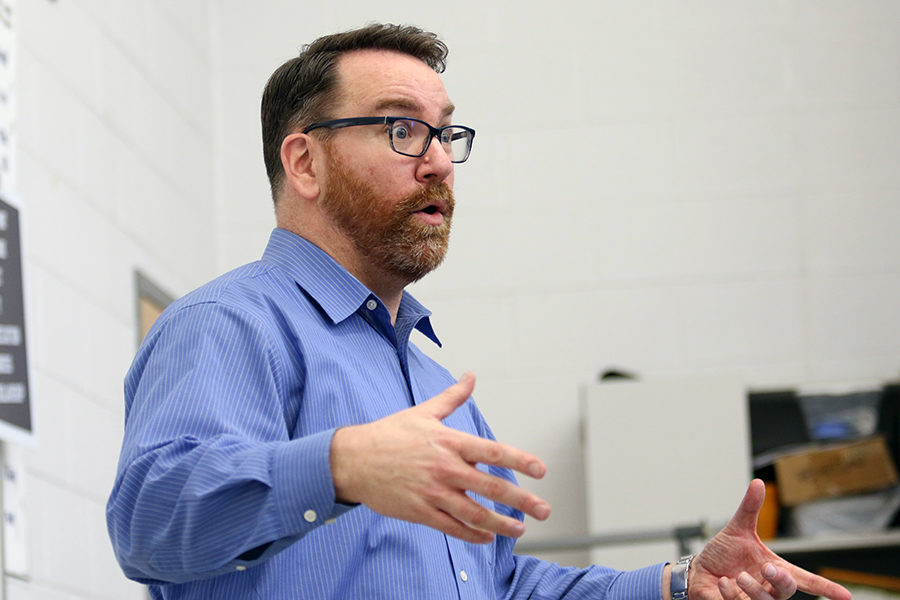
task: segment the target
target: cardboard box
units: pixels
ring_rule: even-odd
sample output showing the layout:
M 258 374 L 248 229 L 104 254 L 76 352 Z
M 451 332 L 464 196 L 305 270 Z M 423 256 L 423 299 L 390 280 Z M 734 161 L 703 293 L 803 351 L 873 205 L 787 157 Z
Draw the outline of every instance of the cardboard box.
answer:
M 815 499 L 837 497 L 882 489 L 898 482 L 897 472 L 883 438 L 878 436 L 860 441 L 833 445 L 782 456 L 775 461 L 775 469 L 781 501 L 784 506 L 792 506 Z

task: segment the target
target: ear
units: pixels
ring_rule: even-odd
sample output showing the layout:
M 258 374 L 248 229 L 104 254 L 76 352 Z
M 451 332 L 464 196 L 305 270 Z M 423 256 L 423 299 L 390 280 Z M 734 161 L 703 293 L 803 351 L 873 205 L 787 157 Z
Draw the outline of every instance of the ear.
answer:
M 301 133 L 294 133 L 284 138 L 281 147 L 281 160 L 285 175 L 285 183 L 297 191 L 300 196 L 312 200 L 318 199 L 320 187 L 316 172 L 316 163 L 312 146 L 316 143 L 309 135 Z

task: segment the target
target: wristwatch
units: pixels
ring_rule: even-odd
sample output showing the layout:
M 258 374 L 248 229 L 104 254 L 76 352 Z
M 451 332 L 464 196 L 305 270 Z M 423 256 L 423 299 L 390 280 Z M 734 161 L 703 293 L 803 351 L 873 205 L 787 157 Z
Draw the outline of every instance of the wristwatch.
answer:
M 672 600 L 688 600 L 688 577 L 690 564 L 695 555 L 689 555 L 680 558 L 676 564 L 672 567 L 671 574 L 670 590 Z

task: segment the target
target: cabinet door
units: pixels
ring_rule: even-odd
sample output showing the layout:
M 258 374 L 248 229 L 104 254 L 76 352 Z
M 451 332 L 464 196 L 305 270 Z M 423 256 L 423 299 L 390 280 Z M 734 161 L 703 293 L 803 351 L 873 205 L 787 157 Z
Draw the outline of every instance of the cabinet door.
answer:
M 584 390 L 582 410 L 585 435 L 584 441 L 588 520 L 591 534 L 673 528 L 705 521 L 717 529 L 727 521 L 739 504 L 751 476 L 745 385 L 740 379 L 728 376 L 704 376 L 654 381 L 625 381 L 593 384 Z M 678 545 L 673 542 L 645 543 L 594 549 L 591 554 L 591 562 L 626 569 L 678 558 Z

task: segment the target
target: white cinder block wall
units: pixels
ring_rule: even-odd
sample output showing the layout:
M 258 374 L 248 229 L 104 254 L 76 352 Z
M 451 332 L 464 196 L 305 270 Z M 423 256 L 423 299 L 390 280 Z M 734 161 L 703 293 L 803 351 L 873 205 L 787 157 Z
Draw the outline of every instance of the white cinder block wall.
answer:
M 210 28 L 207 2 L 170 0 L 150 2 L 18 0 L 16 18 L 18 41 L 18 182 L 21 199 L 28 316 L 33 327 L 29 336 L 38 446 L 25 453 L 29 580 L 6 579 L 9 600 L 137 599 L 145 597 L 142 587 L 123 578 L 114 560 L 105 528 L 104 505 L 113 481 L 123 422 L 122 378 L 136 346 L 134 269 L 140 269 L 172 294 L 181 294 L 214 275 L 216 268 Z
M 441 33 L 452 47 L 446 81 L 460 121 L 479 130 L 472 159 L 457 174 L 458 210 L 447 264 L 413 290 L 432 310 L 445 349 L 432 352 L 453 371 L 478 373 L 477 399 L 501 439 L 540 454 L 551 466 L 546 480 L 528 484 L 553 504 L 554 517 L 529 529 L 532 538 L 583 532 L 586 523 L 578 430 L 578 388 L 610 365 L 652 376 L 735 371 L 756 387 L 824 381 L 897 378 L 900 371 L 900 84 L 900 4 L 888 1 L 791 0 L 525 3 L 460 1 L 449 6 L 408 2 L 328 2 L 197 0 L 136 3 L 113 0 L 19 0 L 19 191 L 22 198 L 32 373 L 40 445 L 26 454 L 30 579 L 7 581 L 9 599 L 141 598 L 141 588 L 122 579 L 112 558 L 102 517 L 122 430 L 121 379 L 132 355 L 135 333 L 132 271 L 138 267 L 171 293 L 180 294 L 217 273 L 259 256 L 273 220 L 259 143 L 258 100 L 269 72 L 318 34 L 377 20 L 414 23 Z

